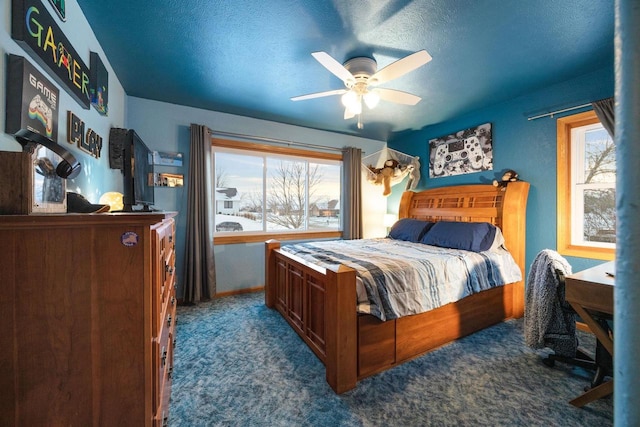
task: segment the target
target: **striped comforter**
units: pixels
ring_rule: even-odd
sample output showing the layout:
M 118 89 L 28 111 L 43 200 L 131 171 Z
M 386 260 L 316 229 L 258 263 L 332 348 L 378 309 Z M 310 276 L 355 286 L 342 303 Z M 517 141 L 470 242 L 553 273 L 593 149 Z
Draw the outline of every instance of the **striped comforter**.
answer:
M 507 250 L 499 249 L 479 253 L 420 244 L 385 238 L 371 239 L 322 241 L 285 245 L 281 249 L 325 268 L 335 270 L 341 263 L 356 270 L 358 278 L 358 311 L 374 315 L 384 321 L 427 311 L 458 300 L 480 291 L 522 280 L 521 271 Z

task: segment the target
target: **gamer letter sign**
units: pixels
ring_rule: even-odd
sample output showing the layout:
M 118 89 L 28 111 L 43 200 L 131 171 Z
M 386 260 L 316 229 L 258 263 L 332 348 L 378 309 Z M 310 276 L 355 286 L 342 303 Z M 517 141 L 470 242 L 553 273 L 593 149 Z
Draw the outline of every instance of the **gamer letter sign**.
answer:
M 90 109 L 90 76 L 89 69 L 77 53 L 40 0 L 12 0 L 12 38 L 26 50 L 40 65 L 51 70 L 56 81 L 68 90 L 77 102 L 86 109 Z

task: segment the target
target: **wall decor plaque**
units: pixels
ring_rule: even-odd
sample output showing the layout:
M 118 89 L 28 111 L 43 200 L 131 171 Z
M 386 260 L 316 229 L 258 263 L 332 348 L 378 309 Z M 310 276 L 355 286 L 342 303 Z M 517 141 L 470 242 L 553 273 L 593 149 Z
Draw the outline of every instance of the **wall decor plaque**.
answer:
M 66 13 L 65 0 L 49 0 L 49 1 L 52 5 L 58 14 L 60 18 L 62 21 L 66 21 Z
M 493 170 L 493 156 L 491 122 L 475 127 L 459 131 L 453 134 L 429 140 L 430 161 L 429 166 L 429 177 L 433 178 L 458 175 L 489 170 Z
M 84 137 L 84 131 L 85 125 L 83 121 L 70 111 L 67 111 L 67 142 L 80 146 L 81 142 Z
M 96 158 L 100 158 L 101 151 L 103 143 L 103 138 L 99 135 L 92 129 L 88 129 L 85 137 L 79 145 L 78 143 L 78 147 L 90 154 Z
M 55 81 L 65 88 L 74 99 L 84 108 L 89 110 L 90 104 L 90 70 L 80 57 L 48 11 L 40 0 L 12 0 L 12 20 L 11 37 L 43 67 L 50 70 Z
M 108 111 L 108 73 L 97 52 L 91 52 L 90 55 L 90 95 L 91 105 L 102 115 L 107 115 Z
M 6 112 L 5 132 L 12 135 L 22 129 L 27 129 L 40 134 L 56 142 L 58 133 L 58 104 L 59 90 L 29 62 L 23 57 L 10 54 L 8 58 L 7 81 Z

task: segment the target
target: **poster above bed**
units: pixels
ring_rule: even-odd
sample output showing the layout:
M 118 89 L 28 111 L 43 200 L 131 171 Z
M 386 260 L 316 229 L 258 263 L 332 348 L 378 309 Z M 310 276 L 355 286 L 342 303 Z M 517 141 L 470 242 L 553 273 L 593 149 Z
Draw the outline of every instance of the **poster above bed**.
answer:
M 484 171 L 493 169 L 493 155 L 491 122 L 475 127 L 459 131 L 453 134 L 429 140 L 430 159 L 429 164 L 429 177 L 433 178 L 451 176 Z

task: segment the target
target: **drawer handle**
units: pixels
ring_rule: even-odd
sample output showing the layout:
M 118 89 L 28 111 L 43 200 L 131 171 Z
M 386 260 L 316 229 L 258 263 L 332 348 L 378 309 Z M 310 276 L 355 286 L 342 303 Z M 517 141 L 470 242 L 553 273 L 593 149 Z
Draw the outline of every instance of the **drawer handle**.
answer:
M 168 372 L 168 379 L 170 380 L 172 379 L 173 367 L 171 367 L 173 366 L 169 367 Z
M 162 427 L 168 427 L 168 416 L 164 415 L 164 410 L 163 413 Z
M 167 264 L 166 266 L 165 264 L 165 271 L 169 273 L 169 274 L 173 274 L 174 268 L 171 266 Z
M 169 235 L 168 238 L 169 243 L 172 243 L 173 241 L 173 235 Z
M 170 302 L 172 306 L 175 305 L 176 301 L 176 298 L 173 296 L 172 295 Z
M 177 338 L 175 337 L 174 337 L 172 342 L 172 346 L 175 350 L 177 342 Z
M 168 315 L 167 318 L 167 325 L 170 326 L 171 326 L 172 320 L 172 319 L 171 315 Z
M 168 353 L 166 347 L 163 346 L 162 349 L 162 355 L 161 359 L 162 361 L 162 365 L 163 367 L 166 363 L 167 355 Z

